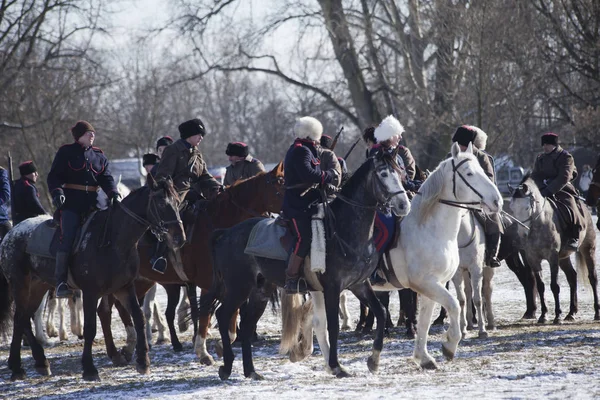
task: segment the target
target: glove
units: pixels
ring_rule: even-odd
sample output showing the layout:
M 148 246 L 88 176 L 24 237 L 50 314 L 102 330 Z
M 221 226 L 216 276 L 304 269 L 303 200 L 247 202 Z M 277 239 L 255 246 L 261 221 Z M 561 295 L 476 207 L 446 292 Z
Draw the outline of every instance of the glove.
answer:
M 60 209 L 64 204 L 66 200 L 66 199 L 63 193 L 58 193 L 54 195 L 52 200 L 54 205 L 57 208 L 55 209 Z
M 543 188 L 540 192 L 543 197 L 550 197 L 554 195 L 547 189 L 547 188 Z
M 121 201 L 121 197 L 120 193 L 116 192 L 112 192 L 110 198 L 110 205 L 113 206 Z
M 325 192 L 329 195 L 337 193 L 341 190 L 336 186 L 332 184 L 326 184 L 324 188 Z

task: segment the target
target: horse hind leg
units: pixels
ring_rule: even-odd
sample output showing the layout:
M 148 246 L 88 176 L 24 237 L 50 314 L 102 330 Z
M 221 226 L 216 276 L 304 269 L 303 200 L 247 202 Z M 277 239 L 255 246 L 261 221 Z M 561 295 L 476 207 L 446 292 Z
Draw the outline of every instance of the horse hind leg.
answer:
M 551 284 L 550 284 L 554 299 L 555 305 L 555 317 L 553 321 L 554 324 L 560 324 L 561 320 L 562 311 L 560 305 L 560 287 L 558 283 L 558 260 L 549 261 L 551 273 Z M 568 274 L 566 279 L 569 279 Z
M 534 276 L 536 284 L 538 295 L 540 299 L 541 314 L 538 320 L 538 324 L 542 324 L 548 321 L 546 316 L 548 311 L 545 300 L 545 285 L 543 281 L 541 270 L 534 272 Z
M 574 317 L 578 310 L 577 287 L 577 274 L 573 266 L 569 257 L 559 260 L 559 265 L 565 274 L 566 275 L 570 290 L 570 308 L 568 313 L 564 320 L 567 321 L 574 321 Z
M 163 285 L 167 294 L 168 300 L 165 315 L 169 329 L 172 347 L 175 352 L 179 352 L 183 350 L 183 346 L 179 340 L 175 328 L 174 323 L 176 311 L 177 306 L 179 302 L 181 294 L 181 285 Z
M 49 344 L 49 339 L 45 332 L 44 325 L 44 312 L 46 305 L 46 294 L 44 297 L 34 315 L 35 335 L 37 340 L 41 345 L 45 346 Z
M 595 268 L 595 242 L 591 242 L 591 245 L 581 249 L 577 254 L 577 269 L 582 276 L 582 278 L 587 276 L 593 296 L 594 316 L 594 320 L 596 321 L 600 320 L 600 309 L 598 295 L 598 280 Z
M 332 372 L 329 366 L 329 353 L 330 349 L 329 338 L 327 334 L 327 321 L 325 307 L 325 302 L 323 292 L 312 292 L 311 296 L 313 303 L 313 313 L 312 322 L 319 347 L 324 358 L 326 369 L 328 373 L 332 373 Z
M 55 312 L 57 308 L 58 304 L 58 300 L 53 293 L 48 294 L 47 304 L 46 327 L 46 331 L 47 335 L 51 338 L 60 336 L 54 323 Z
M 349 313 L 347 307 L 347 293 L 346 291 L 342 291 L 340 295 L 340 314 L 342 321 L 341 331 L 342 330 L 348 330 L 350 329 L 349 320 Z
M 465 292 L 464 277 L 462 272 L 459 268 L 452 279 L 454 284 L 460 309 L 459 315 L 460 327 L 461 334 L 464 339 L 467 335 L 467 327 L 468 323 L 466 315 L 467 311 L 466 297 Z
M 29 341 L 30 346 L 35 363 L 34 368 L 40 375 L 45 376 L 50 376 L 51 372 L 49 362 L 45 356 L 43 348 L 36 338 L 33 332 L 29 318 L 26 323 L 24 320 L 24 331 Z
M 60 341 L 66 341 L 68 340 L 66 311 L 65 303 L 67 302 L 67 299 L 59 299 L 58 304 L 59 325 L 59 337 Z
M 115 294 L 123 306 L 126 305 L 126 309 L 130 314 L 133 321 L 137 340 L 135 349 L 136 359 L 136 368 L 139 373 L 145 375 L 150 373 L 150 362 L 148 354 L 149 348 L 145 333 L 146 323 L 145 318 L 135 291 L 135 287 L 131 284 L 125 289 Z
M 493 292 L 493 284 L 492 280 L 495 273 L 494 268 L 483 268 L 483 282 L 482 291 L 483 299 L 485 307 L 485 312 L 487 319 L 487 329 L 492 330 L 496 330 L 495 320 L 495 316 L 493 310 L 492 294 Z
M 485 327 L 485 320 L 484 316 L 482 295 L 483 277 L 483 272 L 480 268 L 475 271 L 471 271 L 472 294 L 473 298 L 473 302 L 478 314 L 478 338 L 487 338 L 488 334 Z
M 242 351 L 244 374 L 246 378 L 250 378 L 254 380 L 264 380 L 263 376 L 256 372 L 253 364 L 252 347 L 252 338 L 256 328 L 257 322 L 263 314 L 266 308 L 270 294 L 265 296 L 256 289 L 254 289 L 252 294 L 245 306 L 245 310 L 240 321 L 240 335 L 242 347 Z M 312 343 L 312 329 L 309 336 Z M 277 290 L 276 288 L 272 288 L 272 290 Z
M 71 330 L 72 334 L 76 335 L 79 339 L 83 339 L 83 327 L 82 320 L 83 316 L 82 295 L 81 291 L 77 290 L 72 298 L 68 299 L 70 314 Z

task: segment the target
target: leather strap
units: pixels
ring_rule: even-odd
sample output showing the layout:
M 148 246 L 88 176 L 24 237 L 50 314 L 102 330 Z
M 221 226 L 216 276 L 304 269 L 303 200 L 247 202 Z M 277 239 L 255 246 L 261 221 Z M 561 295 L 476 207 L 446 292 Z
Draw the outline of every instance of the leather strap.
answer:
M 88 192 L 97 192 L 98 190 L 98 186 L 79 185 L 77 184 L 70 184 L 66 183 L 68 184 L 63 184 L 63 188 L 70 189 L 78 190 Z

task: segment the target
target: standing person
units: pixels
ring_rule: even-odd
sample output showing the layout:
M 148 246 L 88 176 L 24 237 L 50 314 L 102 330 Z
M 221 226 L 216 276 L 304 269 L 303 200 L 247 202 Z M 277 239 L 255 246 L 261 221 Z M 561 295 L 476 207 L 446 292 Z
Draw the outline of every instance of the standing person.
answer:
M 10 178 L 7 170 L 1 167 L 0 168 L 0 242 L 12 227 L 10 220 L 9 213 L 9 208 L 11 203 L 11 199 Z
M 307 291 L 306 282 L 301 278 L 301 269 L 304 259 L 310 250 L 312 235 L 311 220 L 317 209 L 313 204 L 320 201 L 320 194 L 318 190 L 311 189 L 307 191 L 313 184 L 328 184 L 333 182 L 337 174 L 336 170 L 329 170 L 325 171 L 321 169 L 317 146 L 320 142 L 323 129 L 322 124 L 315 118 L 306 116 L 298 119 L 294 127 L 295 140 L 288 150 L 284 160 L 284 172 L 286 188 L 282 209 L 284 216 L 291 221 L 295 240 L 292 253 L 289 258 L 286 274 L 285 290 L 289 293 L 302 293 Z
M 554 133 L 547 133 L 541 136 L 541 142 L 543 149 L 543 153 L 539 154 L 535 162 L 531 177 L 540 189 L 542 196 L 547 197 L 554 197 L 558 203 L 560 203 L 566 207 L 571 211 L 569 214 L 570 223 L 565 232 L 566 238 L 564 247 L 569 250 L 577 251 L 579 244 L 579 237 L 583 224 L 583 217 L 576 200 L 579 194 L 571 182 L 577 177 L 577 172 L 572 155 L 561 147 L 558 143 L 558 135 Z
M 247 144 L 240 142 L 234 142 L 228 144 L 225 152 L 228 157 L 230 164 L 226 169 L 226 172 L 223 184 L 228 187 L 238 180 L 246 179 L 257 175 L 260 173 L 265 171 L 263 164 L 257 159 L 249 155 L 249 150 Z
M 37 169 L 33 161 L 25 161 L 19 165 L 19 169 L 21 177 L 14 182 L 14 199 L 13 222 L 15 225 L 27 219 L 41 215 L 47 214 L 39 200 L 39 194 L 35 184 L 38 178 L 38 174 Z
M 593 176 L 593 172 L 590 165 L 586 163 L 583 167 L 582 173 L 579 179 L 579 187 L 581 190 L 583 198 L 587 197 L 587 193 L 592 182 Z
M 111 205 L 121 200 L 113 177 L 109 169 L 109 161 L 100 148 L 92 147 L 97 132 L 88 121 L 79 121 L 70 129 L 75 142 L 71 144 L 63 145 L 56 154 L 47 178 L 48 187 L 53 199 L 53 204 L 60 212 L 60 236 L 59 245 L 56 256 L 56 297 L 60 298 L 72 296 L 74 291 L 67 285 L 68 269 L 68 261 L 77 229 L 81 223 L 95 207 L 97 202 L 97 191 L 100 186 L 107 195 L 110 200 Z
M 473 152 L 483 170 L 490 180 L 495 184 L 495 178 L 494 161 L 493 157 L 484 151 L 487 144 L 487 135 L 484 131 L 477 127 L 469 125 L 464 125 L 456 129 L 451 141 L 458 143 L 461 151 L 465 151 L 470 143 L 472 143 Z M 497 256 L 500 244 L 501 235 L 505 232 L 499 213 L 489 213 L 485 215 L 477 210 L 476 214 L 484 227 L 486 250 L 484 263 L 493 268 L 501 267 L 501 263 Z

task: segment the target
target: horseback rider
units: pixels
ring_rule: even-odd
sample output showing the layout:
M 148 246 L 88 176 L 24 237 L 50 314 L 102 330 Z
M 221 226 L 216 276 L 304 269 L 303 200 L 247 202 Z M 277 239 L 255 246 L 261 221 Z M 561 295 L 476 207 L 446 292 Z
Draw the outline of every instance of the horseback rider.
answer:
M 339 170 L 337 167 L 333 167 L 340 173 L 341 176 L 339 184 L 334 185 L 338 187 L 345 182 L 348 174 L 348 171 L 346 162 L 343 158 L 336 155 L 332 149 L 333 145 L 333 137 L 326 135 L 322 135 L 320 141 L 320 151 L 324 152 L 324 150 L 330 151 L 331 155 L 326 155 L 323 157 L 320 155 L 322 162 L 322 168 L 326 170 L 330 168 L 324 167 L 323 168 L 323 164 L 328 158 L 332 158 L 330 164 L 324 164 L 327 165 L 335 166 L 336 160 L 339 165 Z
M 173 144 L 174 140 L 171 136 L 164 136 L 157 140 L 156 145 L 156 153 L 159 159 L 161 159 L 163 155 L 165 148 L 172 144 Z
M 239 142 L 228 143 L 226 150 L 226 154 L 229 158 L 230 164 L 226 169 L 226 172 L 223 184 L 228 187 L 238 180 L 246 179 L 257 175 L 260 173 L 265 171 L 263 164 L 257 159 L 249 155 L 249 150 L 247 144 Z
M 144 168 L 145 169 L 147 174 L 151 174 L 153 169 L 158 165 L 159 161 L 159 156 L 155 154 L 149 153 L 143 155 L 142 159 L 142 163 Z
M 179 125 L 180 139 L 169 145 L 164 149 L 154 176 L 157 180 L 171 176 L 175 188 L 181 198 L 186 200 L 191 206 L 192 213 L 195 201 L 206 198 L 213 199 L 223 187 L 208 171 L 198 146 L 205 136 L 206 132 L 203 122 L 198 118 L 186 121 Z M 166 270 L 167 264 L 165 253 L 167 249 L 163 243 L 152 258 L 152 269 L 162 274 Z
M 38 178 L 38 174 L 37 169 L 33 161 L 25 161 L 19 165 L 19 169 L 21 178 L 14 182 L 14 208 L 12 212 L 13 216 L 13 222 L 15 225 L 29 218 L 35 217 L 39 215 L 48 214 L 39 200 L 39 194 L 35 184 Z
M 282 209 L 283 214 L 290 220 L 295 238 L 295 242 L 292 253 L 289 258 L 286 274 L 285 290 L 289 293 L 301 293 L 307 290 L 306 282 L 300 278 L 303 261 L 310 249 L 312 236 L 311 219 L 317 210 L 316 204 L 321 201 L 319 190 L 308 189 L 314 184 L 327 185 L 340 178 L 334 169 L 324 170 L 321 167 L 317 146 L 320 142 L 323 129 L 322 124 L 316 119 L 312 117 L 302 117 L 297 120 L 294 127 L 294 133 L 296 138 L 286 154 L 284 162 L 284 171 L 286 187 Z
M 100 148 L 92 146 L 96 135 L 95 130 L 88 121 L 79 121 L 70 129 L 75 142 L 60 147 L 54 158 L 47 180 L 48 187 L 53 199 L 53 204 L 60 213 L 60 237 L 58 249 L 56 255 L 56 298 L 73 296 L 73 290 L 67 285 L 68 269 L 68 261 L 78 226 L 96 206 L 98 186 L 102 188 L 110 200 L 111 205 L 120 200 L 120 195 L 109 169 L 109 161 Z
M 569 209 L 571 216 L 564 220 L 570 220 L 570 226 L 565 230 L 566 237 L 565 248 L 576 251 L 579 246 L 579 238 L 580 232 L 584 224 L 583 217 L 576 200 L 578 196 L 577 190 L 571 182 L 577 177 L 577 172 L 572 155 L 562 148 L 558 143 L 558 135 L 554 133 L 547 133 L 541 136 L 541 142 L 543 149 L 543 153 L 539 154 L 535 162 L 531 177 L 540 189 L 542 196 L 547 197 L 554 197 L 558 203 L 560 203 Z
M 336 170 L 336 175 L 331 184 L 336 187 L 340 187 L 342 180 L 342 176 L 343 172 L 340 160 L 336 155 L 331 149 L 332 139 L 331 137 L 326 135 L 322 135 L 318 145 L 317 146 L 317 150 L 318 156 L 321 162 L 320 166 L 322 170 L 328 171 L 329 170 Z
M 473 152 L 483 170 L 490 180 L 495 184 L 495 177 L 494 160 L 492 156 L 485 151 L 487 143 L 487 135 L 484 131 L 477 127 L 469 125 L 464 125 L 456 129 L 451 141 L 458 143 L 461 151 L 465 151 L 470 143 L 472 143 Z M 501 263 L 498 257 L 501 236 L 504 232 L 504 227 L 499 213 L 492 213 L 484 214 L 480 211 L 475 211 L 475 214 L 484 227 L 486 251 L 484 263 L 493 268 L 501 267 Z
M 7 170 L 1 167 L 0 168 L 0 242 L 12 227 L 11 223 L 8 210 L 11 203 L 11 188 L 9 175 Z

